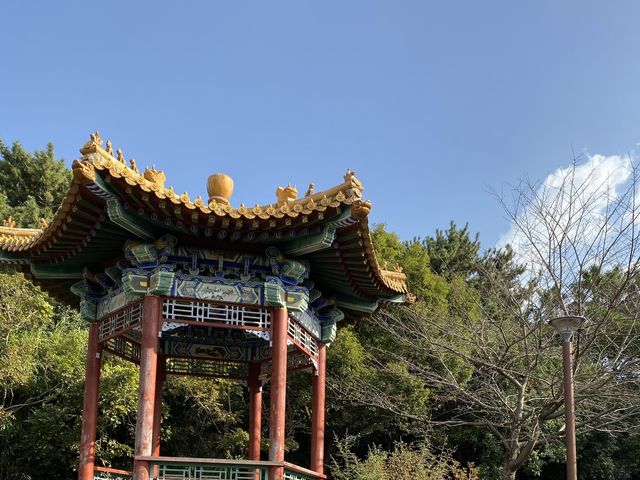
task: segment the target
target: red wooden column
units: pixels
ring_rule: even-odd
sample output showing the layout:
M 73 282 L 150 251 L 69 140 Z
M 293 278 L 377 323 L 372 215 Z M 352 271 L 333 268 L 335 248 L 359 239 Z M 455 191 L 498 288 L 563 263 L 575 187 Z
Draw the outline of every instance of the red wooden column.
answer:
M 248 383 L 250 399 L 249 426 L 249 445 L 248 460 L 260 460 L 261 428 L 262 404 L 262 382 L 259 377 L 261 364 L 257 361 L 249 364 L 249 372 Z
M 286 308 L 273 309 L 271 330 L 272 352 L 271 393 L 270 418 L 270 440 L 269 461 L 284 462 L 285 420 L 286 386 L 287 366 L 287 346 L 288 314 Z M 283 480 L 284 472 L 284 467 L 270 467 L 269 480 Z
M 102 348 L 98 341 L 98 324 L 94 323 L 90 325 L 89 331 L 83 406 L 82 430 L 81 434 L 80 453 L 78 476 L 78 480 L 94 480 L 94 475 L 95 448 L 97 425 L 98 407 L 101 366 L 101 352 Z
M 311 450 L 311 456 L 310 469 L 319 474 L 324 474 L 324 447 L 325 425 L 325 395 L 326 373 L 326 352 L 327 346 L 320 343 L 318 353 L 318 366 L 316 374 L 312 380 L 312 427 Z
M 160 456 L 161 436 L 162 407 L 163 391 L 164 382 L 166 378 L 166 357 L 163 355 L 159 355 L 157 365 L 154 407 L 153 436 L 153 441 L 152 456 Z
M 154 411 L 159 342 L 158 341 L 159 325 L 162 309 L 162 298 L 145 295 L 143 303 L 142 338 L 140 357 L 140 378 L 135 441 L 135 457 L 142 456 L 151 456 L 153 449 L 153 439 Z M 149 480 L 150 472 L 150 462 L 134 460 L 134 480 Z

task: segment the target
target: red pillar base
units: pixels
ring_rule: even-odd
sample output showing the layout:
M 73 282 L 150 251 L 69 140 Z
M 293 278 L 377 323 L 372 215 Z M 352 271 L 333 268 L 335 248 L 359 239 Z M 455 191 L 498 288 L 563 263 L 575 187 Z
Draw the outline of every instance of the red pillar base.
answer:
M 284 467 L 271 466 L 270 468 L 269 466 L 269 480 L 283 480 L 284 478 Z
M 146 461 L 134 461 L 133 480 L 150 480 L 150 462 Z

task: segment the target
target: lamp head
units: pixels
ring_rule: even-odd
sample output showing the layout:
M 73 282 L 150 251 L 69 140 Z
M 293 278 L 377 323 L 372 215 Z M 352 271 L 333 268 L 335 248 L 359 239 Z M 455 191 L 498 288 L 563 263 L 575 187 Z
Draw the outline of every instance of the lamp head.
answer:
M 579 331 L 586 320 L 586 317 L 571 315 L 557 317 L 550 320 L 549 323 L 562 337 L 566 341 L 570 341 L 574 334 Z

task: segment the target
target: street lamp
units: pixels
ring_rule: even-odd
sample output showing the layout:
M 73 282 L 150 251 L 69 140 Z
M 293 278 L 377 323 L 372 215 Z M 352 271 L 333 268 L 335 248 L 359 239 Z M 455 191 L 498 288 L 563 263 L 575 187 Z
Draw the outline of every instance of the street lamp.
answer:
M 565 425 L 566 445 L 567 467 L 567 480 L 577 480 L 576 440 L 575 425 L 574 392 L 572 362 L 572 340 L 575 333 L 579 331 L 586 319 L 581 316 L 572 316 L 562 316 L 551 319 L 549 323 L 561 336 L 563 340 L 563 359 L 564 381 Z

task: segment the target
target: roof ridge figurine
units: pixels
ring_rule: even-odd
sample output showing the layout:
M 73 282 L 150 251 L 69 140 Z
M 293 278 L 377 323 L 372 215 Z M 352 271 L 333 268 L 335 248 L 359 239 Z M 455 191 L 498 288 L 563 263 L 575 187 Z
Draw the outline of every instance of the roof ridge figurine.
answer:
M 277 206 L 280 207 L 288 203 L 297 199 L 298 194 L 297 187 L 293 186 L 288 181 L 288 185 L 285 187 L 278 186 L 276 192 Z
M 313 195 L 314 193 L 314 183 L 310 183 L 307 190 L 305 194 L 305 197 L 309 197 Z
M 155 165 L 152 165 L 152 168 L 150 169 L 147 167 L 143 173 L 143 177 L 150 182 L 160 188 L 164 189 L 164 186 L 166 179 L 164 172 L 160 170 L 156 170 Z
M 100 136 L 98 131 L 94 131 L 96 132 L 92 134 L 90 134 L 90 138 L 92 142 L 101 147 L 102 147 L 103 142 Z

